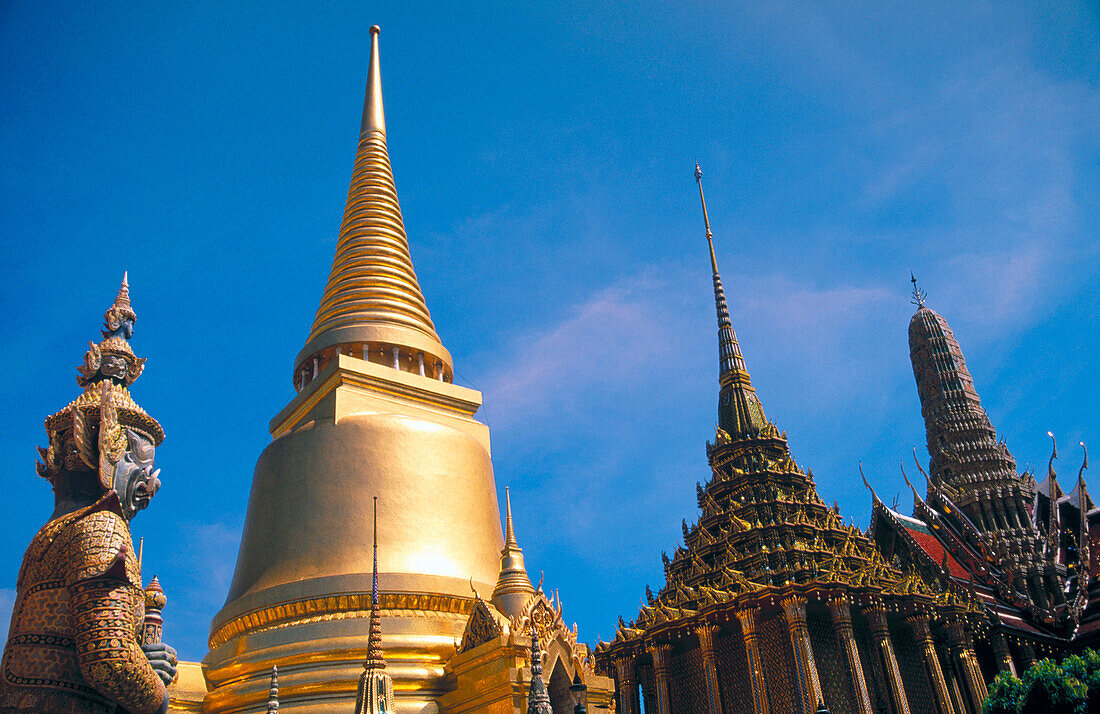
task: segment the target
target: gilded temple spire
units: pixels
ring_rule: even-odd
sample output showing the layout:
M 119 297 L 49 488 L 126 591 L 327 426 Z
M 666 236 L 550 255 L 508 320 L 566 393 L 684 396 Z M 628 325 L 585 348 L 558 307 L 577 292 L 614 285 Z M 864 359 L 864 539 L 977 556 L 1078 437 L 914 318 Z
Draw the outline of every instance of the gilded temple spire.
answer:
M 368 649 L 363 671 L 360 676 L 355 714 L 380 714 L 393 711 L 393 701 L 392 680 L 385 672 L 386 665 L 381 644 L 381 624 L 379 602 L 378 563 L 377 512 L 377 495 L 373 499 L 374 512 L 373 529 L 373 559 L 372 602 L 368 640 Z
M 307 342 L 296 359 L 295 383 L 299 390 L 317 375 L 318 369 L 338 354 L 351 355 L 405 371 L 450 382 L 453 374 L 452 358 L 437 335 L 412 262 L 388 152 L 380 74 L 378 25 L 372 27 L 368 78 L 358 148 L 333 265 Z
M 377 495 L 373 499 L 373 560 L 372 583 L 372 599 L 371 620 L 368 641 L 368 653 L 364 668 L 368 671 L 380 671 L 386 668 L 381 645 L 381 628 L 379 610 L 378 555 L 377 524 Z
M 730 317 L 724 290 L 718 269 L 711 228 L 701 181 L 702 171 L 696 162 L 695 175 L 699 191 L 712 267 L 712 275 L 717 314 L 720 366 L 719 380 L 721 387 L 719 406 L 719 427 L 731 436 L 759 432 L 767 423 L 762 406 L 749 377 Z
M 501 551 L 500 572 L 491 600 L 493 605 L 508 618 L 513 619 L 524 616 L 526 606 L 535 593 L 525 567 L 524 556 L 515 536 L 510 499 L 510 492 L 506 486 L 505 544 Z

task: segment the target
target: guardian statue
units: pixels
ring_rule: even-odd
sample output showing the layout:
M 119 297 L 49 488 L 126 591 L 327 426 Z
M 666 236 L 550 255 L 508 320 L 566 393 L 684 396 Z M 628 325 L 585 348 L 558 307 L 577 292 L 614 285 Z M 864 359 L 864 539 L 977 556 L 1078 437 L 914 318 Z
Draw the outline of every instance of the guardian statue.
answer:
M 39 450 L 38 474 L 51 482 L 56 508 L 27 548 L 17 581 L 17 594 L 0 670 L 0 714 L 38 712 L 56 714 L 149 714 L 168 711 L 167 685 L 176 677 L 176 651 L 164 644 L 141 644 L 145 604 L 139 560 L 133 546 L 129 524 L 138 511 L 145 509 L 159 488 L 159 470 L 154 470 L 154 452 L 165 436 L 159 423 L 134 402 L 128 390 L 143 370 L 145 360 L 134 355 L 129 344 L 136 317 L 131 305 L 126 276 L 116 299 L 106 313 L 100 344 L 91 343 L 76 378 L 84 393 L 44 422 L 50 445 Z

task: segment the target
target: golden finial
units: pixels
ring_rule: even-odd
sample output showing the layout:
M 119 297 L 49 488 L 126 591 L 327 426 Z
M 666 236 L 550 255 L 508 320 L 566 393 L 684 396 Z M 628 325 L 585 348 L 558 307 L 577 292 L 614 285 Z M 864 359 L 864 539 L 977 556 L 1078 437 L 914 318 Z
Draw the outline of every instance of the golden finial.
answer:
M 865 486 L 871 493 L 873 497 L 874 502 L 878 503 L 882 503 L 881 499 L 877 495 L 877 494 L 871 486 L 867 480 L 862 468 L 862 463 L 860 460 L 858 467 L 861 477 Z
M 701 183 L 702 172 L 698 162 L 696 162 L 694 175 L 698 185 L 704 218 L 706 234 L 711 258 L 713 274 L 717 275 L 718 271 L 716 257 L 713 242 L 713 236 L 709 221 L 709 217 L 705 201 L 705 197 Z
M 506 485 L 506 513 L 505 536 L 505 549 L 518 549 L 519 547 L 515 536 L 509 488 Z
M 361 126 L 361 135 L 370 132 L 375 131 L 385 135 L 386 131 L 382 96 L 379 59 L 379 42 L 380 26 L 374 25 L 370 28 L 371 42 L 367 90 Z
M 115 306 L 130 306 L 130 300 L 128 282 L 128 271 L 124 269 L 124 274 L 118 294 L 115 301 Z

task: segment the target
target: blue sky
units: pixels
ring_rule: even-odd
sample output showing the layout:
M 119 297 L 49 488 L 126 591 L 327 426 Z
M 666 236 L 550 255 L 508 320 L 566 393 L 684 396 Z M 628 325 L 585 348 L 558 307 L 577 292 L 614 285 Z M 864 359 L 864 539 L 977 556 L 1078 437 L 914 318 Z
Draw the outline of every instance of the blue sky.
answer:
M 0 462 L 9 490 L 1 505 L 0 618 L 6 626 L 22 551 L 53 508 L 49 488 L 33 472 L 44 418 L 76 396 L 75 368 L 128 268 L 138 322 L 133 347 L 150 361 L 133 394 L 169 434 L 158 455 L 165 487 L 133 527 L 146 541 L 145 564 L 168 591 L 165 636 L 188 660 L 202 657 L 210 618 L 222 604 L 231 577 L 254 461 L 268 441 L 267 422 L 292 397 L 291 362 L 305 340 L 331 263 L 355 148 L 372 23 L 379 23 L 390 152 L 417 271 L 440 336 L 454 355 L 458 382 L 484 390 L 498 488 L 512 487 L 517 532 L 534 579 L 543 571 L 587 641 L 612 637 L 617 616 L 634 617 L 646 584 L 661 585 L 660 553 L 678 546 L 681 518 L 695 519 L 695 483 L 708 476 L 703 442 L 713 437 L 717 393 L 715 325 L 707 254 L 691 169 L 702 163 L 722 273 L 744 355 L 769 417 L 788 432 L 795 459 L 813 471 L 822 497 L 865 526 L 871 503 L 857 476 L 860 461 L 881 496 L 909 508 L 897 464 L 925 439 L 906 343 L 910 269 L 957 332 L 989 414 L 1020 463 L 1043 468 L 1050 429 L 1060 437 L 1062 478 L 1072 479 L 1080 463 L 1077 441 L 1100 443 L 1097 334 L 1100 329 L 1100 11 L 1089 3 L 825 3 L 766 0 L 748 3 L 476 4 L 386 3 L 116 4 L 6 2 L 0 9 L 0 221 L 0 299 L 8 335 L 0 344 Z

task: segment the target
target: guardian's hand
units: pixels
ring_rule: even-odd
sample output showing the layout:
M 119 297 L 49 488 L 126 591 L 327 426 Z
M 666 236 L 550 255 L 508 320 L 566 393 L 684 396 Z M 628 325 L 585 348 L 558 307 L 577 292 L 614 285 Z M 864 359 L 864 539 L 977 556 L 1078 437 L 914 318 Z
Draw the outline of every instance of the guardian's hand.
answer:
M 156 643 L 152 644 L 143 644 L 141 648 L 145 654 L 151 666 L 167 687 L 176 679 L 178 659 L 176 651 L 170 646 L 163 643 Z

